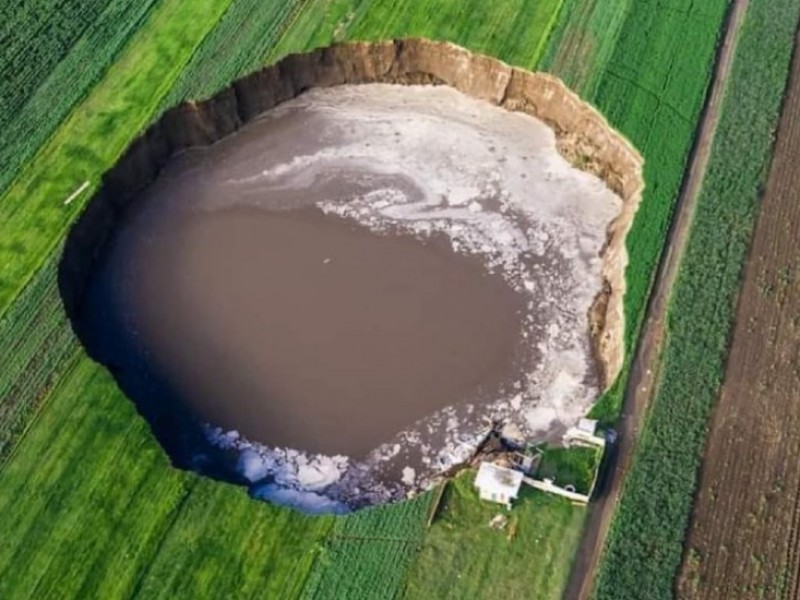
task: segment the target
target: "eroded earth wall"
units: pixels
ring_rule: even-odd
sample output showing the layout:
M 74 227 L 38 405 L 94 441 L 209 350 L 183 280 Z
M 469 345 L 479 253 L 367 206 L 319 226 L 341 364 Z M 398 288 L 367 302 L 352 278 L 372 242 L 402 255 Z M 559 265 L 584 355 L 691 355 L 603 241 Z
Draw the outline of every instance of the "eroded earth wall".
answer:
M 555 77 L 514 68 L 494 59 L 473 53 L 450 43 L 411 39 L 384 42 L 340 44 L 306 53 L 288 56 L 279 62 L 243 78 L 205 101 L 184 103 L 169 110 L 134 141 L 115 166 L 105 176 L 98 194 L 91 200 L 67 240 L 60 272 L 62 295 L 69 315 L 77 314 L 94 261 L 102 249 L 122 208 L 156 177 L 171 156 L 187 148 L 212 144 L 275 106 L 311 88 L 350 84 L 377 83 L 448 85 L 469 96 L 536 117 L 550 126 L 557 135 L 559 150 L 573 165 L 596 174 L 624 200 L 622 213 L 609 225 L 607 244 L 603 254 L 603 286 L 588 317 L 604 386 L 613 382 L 621 369 L 623 357 L 623 316 L 624 270 L 627 260 L 624 241 L 642 194 L 642 158 L 629 142 L 610 127 L 602 115 L 582 100 Z

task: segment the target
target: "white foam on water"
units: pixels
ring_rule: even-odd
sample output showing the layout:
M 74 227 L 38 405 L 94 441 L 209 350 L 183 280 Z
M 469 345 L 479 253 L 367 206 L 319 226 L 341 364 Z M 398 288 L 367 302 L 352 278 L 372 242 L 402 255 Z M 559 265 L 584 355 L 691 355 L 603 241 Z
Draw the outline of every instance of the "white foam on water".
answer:
M 514 289 L 530 298 L 523 336 L 534 343 L 535 357 L 523 377 L 511 383 L 504 394 L 483 406 L 463 405 L 448 407 L 408 427 L 360 461 L 268 447 L 209 427 L 209 437 L 219 446 L 239 452 L 238 472 L 255 484 L 253 495 L 300 508 L 328 506 L 316 497 L 329 499 L 332 513 L 344 504 L 359 505 L 401 498 L 409 491 L 426 488 L 437 474 L 468 459 L 495 419 L 511 423 L 529 439 L 576 423 L 598 396 L 588 329 L 588 311 L 601 286 L 601 254 L 608 225 L 618 215 L 623 202 L 596 177 L 571 167 L 557 152 L 554 132 L 536 119 L 474 100 L 446 87 L 371 85 L 315 89 L 267 114 L 266 121 L 302 110 L 319 133 L 317 149 L 290 156 L 242 157 L 241 173 L 226 184 L 241 189 L 254 185 L 295 192 L 326 178 L 346 175 L 363 183 L 364 192 L 349 198 L 334 198 L 317 204 L 323 211 L 353 220 L 377 232 L 403 231 L 422 237 L 446 235 L 455 251 L 479 256 L 489 272 L 500 273 Z M 380 476 L 382 466 L 413 452 L 419 457 L 418 463 L 404 468 L 394 482 Z M 197 175 L 198 194 L 202 193 L 202 173 Z

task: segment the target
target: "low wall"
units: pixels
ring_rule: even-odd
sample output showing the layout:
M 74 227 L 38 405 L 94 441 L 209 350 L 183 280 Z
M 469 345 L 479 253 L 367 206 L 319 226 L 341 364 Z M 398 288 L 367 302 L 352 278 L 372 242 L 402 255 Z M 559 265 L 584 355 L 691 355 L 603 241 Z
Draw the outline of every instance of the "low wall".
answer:
M 541 491 L 557 495 L 582 504 L 588 504 L 590 499 L 590 495 L 586 495 L 575 492 L 571 492 L 565 489 L 555 485 L 548 481 L 538 480 L 527 477 L 523 478 L 523 482 L 532 487 Z

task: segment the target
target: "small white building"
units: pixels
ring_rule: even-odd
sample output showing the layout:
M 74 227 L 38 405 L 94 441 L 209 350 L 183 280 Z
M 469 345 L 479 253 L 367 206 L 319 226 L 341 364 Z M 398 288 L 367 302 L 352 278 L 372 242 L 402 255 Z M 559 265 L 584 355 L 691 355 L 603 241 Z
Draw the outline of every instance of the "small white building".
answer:
M 480 498 L 487 501 L 496 502 L 510 507 L 512 500 L 517 499 L 523 479 L 523 473 L 488 462 L 481 462 L 475 481 L 475 486 L 479 491 Z
M 567 448 L 576 445 L 585 445 L 601 447 L 605 447 L 606 443 L 605 438 L 597 435 L 597 428 L 598 422 L 592 419 L 582 418 L 576 427 L 569 428 L 563 438 L 564 444 Z

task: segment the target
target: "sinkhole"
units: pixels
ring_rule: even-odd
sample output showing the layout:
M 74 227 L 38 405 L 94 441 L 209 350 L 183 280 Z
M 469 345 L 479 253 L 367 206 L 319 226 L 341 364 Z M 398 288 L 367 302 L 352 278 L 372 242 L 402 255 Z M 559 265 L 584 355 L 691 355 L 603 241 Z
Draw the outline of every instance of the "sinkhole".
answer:
M 339 512 L 405 497 L 431 485 L 441 474 L 467 461 L 490 429 L 498 424 L 525 440 L 553 438 L 583 415 L 621 366 L 624 239 L 641 192 L 641 158 L 596 112 L 552 77 L 524 72 L 449 44 L 417 40 L 367 44 L 347 44 L 292 57 L 241 80 L 206 102 L 185 104 L 169 111 L 137 140 L 114 167 L 69 234 L 59 272 L 62 297 L 77 334 L 92 357 L 107 367 L 147 421 L 176 466 L 248 486 L 254 496 L 313 512 Z

